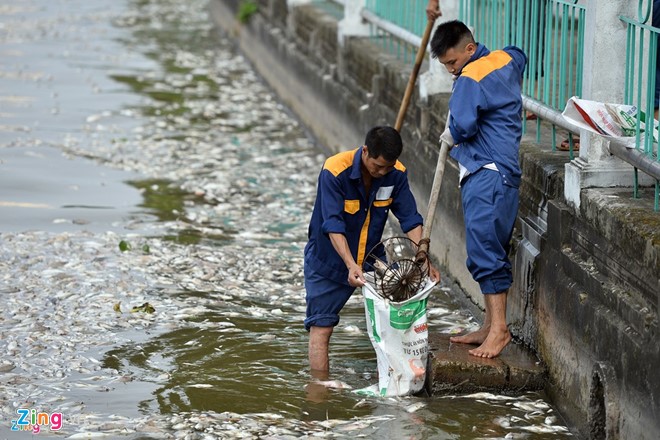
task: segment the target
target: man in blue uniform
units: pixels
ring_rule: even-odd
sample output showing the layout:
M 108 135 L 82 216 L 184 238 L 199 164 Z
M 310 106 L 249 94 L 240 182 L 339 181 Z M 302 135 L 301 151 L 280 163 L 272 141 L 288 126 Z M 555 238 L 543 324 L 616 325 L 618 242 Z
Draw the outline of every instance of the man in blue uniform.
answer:
M 423 220 L 416 207 L 416 203 L 409 187 L 406 168 L 397 160 L 402 151 L 402 141 L 398 132 L 392 126 L 373 127 L 367 134 L 364 145 L 354 150 L 340 153 L 327 159 L 318 178 L 317 196 L 308 231 L 309 241 L 305 248 L 304 270 L 307 308 L 304 326 L 310 332 L 309 351 L 310 368 L 317 377 L 322 376 L 329 371 L 328 349 L 330 337 L 339 320 L 339 313 L 357 287 L 362 286 L 365 282 L 361 268 L 364 257 L 380 241 L 390 211 L 396 216 L 404 233 L 417 244 L 421 240 Z M 439 281 L 439 272 L 431 266 L 431 276 Z
M 439 25 L 431 39 L 431 52 L 455 78 L 452 95 L 449 102 L 450 116 L 449 127 L 440 138 L 453 145 L 450 155 L 459 163 L 461 193 L 466 234 L 467 266 L 484 295 L 486 312 L 483 327 L 472 333 L 449 339 L 454 342 L 478 344 L 470 353 L 475 356 L 490 358 L 498 356 L 511 339 L 506 322 L 507 292 L 512 283 L 511 263 L 508 258 L 509 245 L 518 210 L 518 192 L 521 176 L 518 155 L 522 129 L 522 106 L 521 89 L 522 75 L 527 62 L 526 56 L 519 48 L 511 46 L 491 52 L 484 46 L 475 42 L 472 34 L 465 24 L 459 21 L 450 21 Z

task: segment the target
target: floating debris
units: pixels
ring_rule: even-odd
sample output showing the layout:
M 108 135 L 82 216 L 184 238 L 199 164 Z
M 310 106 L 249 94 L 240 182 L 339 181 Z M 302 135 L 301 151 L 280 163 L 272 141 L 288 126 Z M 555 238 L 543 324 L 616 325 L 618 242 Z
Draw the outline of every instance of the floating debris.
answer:
M 148 313 L 150 314 L 155 312 L 155 309 L 150 303 L 146 302 L 142 304 L 142 305 L 131 308 L 130 312 L 133 313 L 141 312 Z

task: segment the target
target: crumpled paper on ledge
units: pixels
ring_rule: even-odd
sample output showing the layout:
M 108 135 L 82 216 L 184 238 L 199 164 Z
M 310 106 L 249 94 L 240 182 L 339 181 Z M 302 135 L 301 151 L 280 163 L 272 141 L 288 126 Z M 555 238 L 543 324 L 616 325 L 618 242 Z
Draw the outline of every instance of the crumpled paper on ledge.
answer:
M 569 122 L 581 128 L 604 136 L 622 138 L 628 138 L 626 143 L 629 148 L 635 148 L 636 128 L 638 117 L 640 121 L 640 138 L 643 139 L 646 135 L 646 116 L 644 112 L 639 112 L 637 107 L 632 105 L 605 103 L 581 99 L 574 96 L 568 100 L 562 115 Z M 653 134 L 654 142 L 658 143 L 658 121 L 653 119 Z

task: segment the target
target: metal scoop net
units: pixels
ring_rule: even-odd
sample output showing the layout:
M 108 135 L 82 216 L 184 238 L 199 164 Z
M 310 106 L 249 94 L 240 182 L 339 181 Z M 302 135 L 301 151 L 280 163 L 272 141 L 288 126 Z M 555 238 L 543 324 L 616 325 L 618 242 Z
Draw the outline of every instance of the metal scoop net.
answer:
M 429 266 L 426 251 L 422 249 L 413 241 L 406 237 L 392 237 L 382 241 L 372 248 L 363 261 L 363 271 L 372 273 L 373 279 L 373 284 L 378 295 L 393 302 L 401 302 L 409 299 L 419 292 L 429 274 Z

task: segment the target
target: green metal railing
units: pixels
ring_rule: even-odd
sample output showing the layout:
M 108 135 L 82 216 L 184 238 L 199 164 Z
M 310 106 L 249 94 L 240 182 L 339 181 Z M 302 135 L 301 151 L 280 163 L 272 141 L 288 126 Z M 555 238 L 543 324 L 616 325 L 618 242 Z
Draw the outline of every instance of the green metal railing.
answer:
M 378 20 L 368 20 L 370 24 L 370 34 L 373 39 L 379 41 L 384 50 L 396 56 L 408 64 L 414 63 L 417 50 L 421 40 L 420 36 L 424 33 L 427 21 L 425 10 L 428 0 L 395 1 L 391 0 L 366 0 L 367 17 L 376 17 L 381 19 L 385 22 L 392 24 L 405 32 L 393 32 L 380 24 Z M 410 38 L 414 35 L 418 38 Z
M 507 45 L 515 45 L 523 49 L 528 57 L 528 67 L 525 74 L 523 86 L 523 94 L 557 111 L 562 111 L 569 97 L 582 95 L 582 85 L 584 30 L 586 8 L 577 4 L 577 0 L 572 1 L 560 0 L 461 0 L 459 4 L 459 18 L 474 30 L 475 38 L 491 49 L 501 48 Z M 554 150 L 557 144 L 556 126 L 552 125 L 551 142 Z M 541 120 L 537 118 L 537 142 L 541 140 Z M 569 155 L 573 158 L 573 136 L 569 135 Z
M 625 70 L 626 74 L 624 92 L 624 103 L 638 107 L 639 116 L 636 121 L 636 133 L 635 148 L 647 158 L 656 162 L 660 161 L 660 156 L 658 152 L 658 139 L 657 122 L 654 117 L 655 105 L 654 105 L 656 81 L 660 80 L 657 76 L 658 66 L 658 41 L 660 29 L 651 26 L 652 4 L 650 0 L 639 0 L 638 9 L 638 16 L 636 20 L 626 17 L 619 17 L 627 27 L 626 53 Z M 660 211 L 660 182 L 656 177 L 655 184 L 655 210 Z M 639 197 L 639 185 L 638 168 L 634 167 L 634 197 Z

